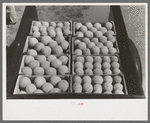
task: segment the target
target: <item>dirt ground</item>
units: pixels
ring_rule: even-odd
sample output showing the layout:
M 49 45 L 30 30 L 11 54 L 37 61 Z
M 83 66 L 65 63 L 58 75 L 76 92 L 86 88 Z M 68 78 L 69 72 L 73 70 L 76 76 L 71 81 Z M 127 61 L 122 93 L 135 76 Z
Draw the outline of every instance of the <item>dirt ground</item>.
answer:
M 7 25 L 6 30 L 6 45 L 9 47 L 15 39 L 19 26 L 22 18 L 25 7 L 26 6 L 15 6 L 16 11 L 18 19 L 18 22 L 14 25 Z
M 49 6 L 38 6 L 37 9 L 39 20 L 44 21 L 56 21 L 65 20 L 84 21 L 92 21 L 103 22 L 108 20 L 109 12 L 109 6 L 100 6 L 102 7 L 94 6 L 75 6 L 71 7 L 55 6 L 47 7 Z M 140 55 L 141 60 L 142 64 L 143 80 L 143 88 L 145 88 L 145 11 L 144 6 L 121 6 L 122 11 L 128 34 L 131 39 L 132 39 L 136 46 Z M 15 39 L 23 14 L 25 7 L 26 6 L 15 6 L 18 18 L 18 21 L 16 25 L 7 26 L 6 31 L 7 36 L 6 38 L 8 48 Z

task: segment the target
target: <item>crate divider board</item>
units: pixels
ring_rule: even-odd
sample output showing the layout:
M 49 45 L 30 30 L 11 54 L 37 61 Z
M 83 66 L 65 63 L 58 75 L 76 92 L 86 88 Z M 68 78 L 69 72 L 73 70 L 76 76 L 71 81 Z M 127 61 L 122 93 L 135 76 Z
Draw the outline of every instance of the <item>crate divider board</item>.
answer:
M 72 90 L 73 81 L 72 80 L 72 75 L 70 75 L 70 93 L 74 92 Z
M 19 94 L 20 91 L 19 86 L 19 81 L 22 76 L 23 78 L 23 75 L 18 75 L 15 86 L 13 94 Z
M 24 47 L 23 52 L 24 55 L 26 53 L 28 49 L 28 43 L 30 38 L 31 40 L 32 36 L 27 36 Z
M 125 92 L 128 96 L 128 91 L 125 79 L 124 73 L 122 73 L 122 77 L 125 90 Z

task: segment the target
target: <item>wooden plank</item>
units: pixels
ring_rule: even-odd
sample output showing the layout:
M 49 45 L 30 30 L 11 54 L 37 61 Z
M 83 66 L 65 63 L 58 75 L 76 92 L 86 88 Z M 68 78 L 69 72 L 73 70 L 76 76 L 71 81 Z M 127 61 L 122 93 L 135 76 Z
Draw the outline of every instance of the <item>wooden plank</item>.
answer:
M 71 93 L 73 94 L 67 93 L 69 94 L 65 93 L 58 93 L 60 94 L 54 93 L 56 94 L 34 94 L 36 95 L 30 94 L 24 94 L 14 95 L 13 97 L 9 97 L 9 99 L 137 99 L 141 98 L 139 99 L 144 99 L 144 96 L 142 95 L 128 95 L 114 94 L 116 95 L 112 94 L 91 94 L 79 93 L 81 94 L 75 93 Z

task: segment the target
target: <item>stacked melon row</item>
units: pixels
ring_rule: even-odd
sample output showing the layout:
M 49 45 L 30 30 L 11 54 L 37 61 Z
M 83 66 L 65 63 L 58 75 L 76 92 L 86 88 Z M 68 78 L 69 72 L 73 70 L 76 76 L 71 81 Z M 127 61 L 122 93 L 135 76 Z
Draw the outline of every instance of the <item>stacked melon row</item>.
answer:
M 30 34 L 27 38 L 23 52 L 22 60 L 19 71 L 19 75 L 17 81 L 15 89 L 14 94 L 19 94 L 52 93 L 84 93 L 123 94 L 127 94 L 124 78 L 122 72 L 118 53 L 119 51 L 116 38 L 116 34 L 114 25 L 110 22 L 102 23 L 89 23 L 91 22 L 82 23 L 74 22 L 72 27 L 72 22 L 68 21 L 61 22 L 57 22 L 33 21 L 30 32 Z

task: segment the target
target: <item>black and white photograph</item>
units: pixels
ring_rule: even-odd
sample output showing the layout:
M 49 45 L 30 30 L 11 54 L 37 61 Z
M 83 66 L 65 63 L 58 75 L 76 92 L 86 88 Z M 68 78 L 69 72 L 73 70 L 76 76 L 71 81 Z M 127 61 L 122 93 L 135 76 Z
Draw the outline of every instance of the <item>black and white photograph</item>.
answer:
M 148 83 L 147 72 L 148 64 L 147 60 L 148 38 L 148 3 L 3 3 L 3 40 L 2 44 L 3 56 L 3 119 L 6 120 L 96 120 L 148 120 Z

